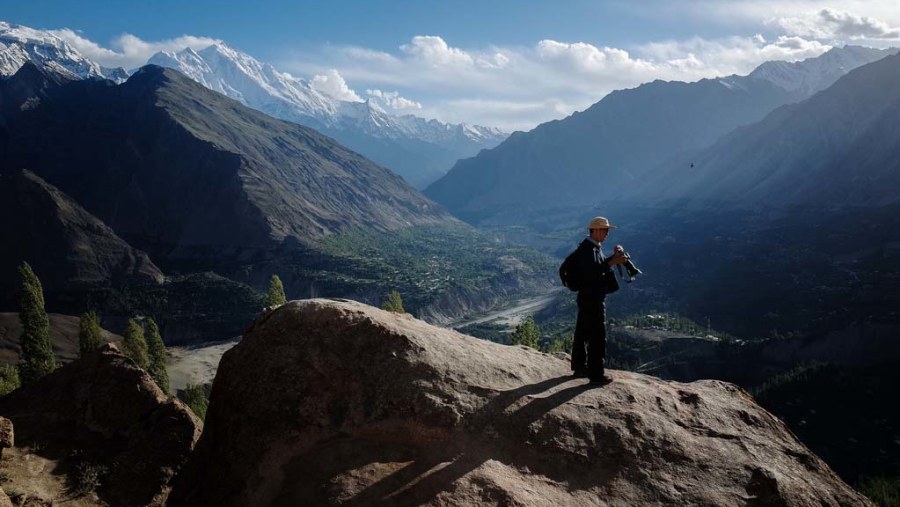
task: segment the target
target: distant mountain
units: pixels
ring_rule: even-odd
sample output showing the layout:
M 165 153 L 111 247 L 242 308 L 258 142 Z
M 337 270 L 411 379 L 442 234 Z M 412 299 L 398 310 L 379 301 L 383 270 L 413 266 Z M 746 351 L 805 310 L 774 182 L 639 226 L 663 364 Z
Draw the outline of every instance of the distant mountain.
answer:
M 27 167 L 71 196 L 134 245 L 167 259 L 188 257 L 245 258 L 283 244 L 306 245 L 329 234 L 352 227 L 385 231 L 413 225 L 458 223 L 450 215 L 406 184 L 401 178 L 309 128 L 272 118 L 202 86 L 176 71 L 150 65 L 139 70 L 122 85 L 100 80 L 75 81 L 44 89 L 29 101 L 30 107 L 20 113 L 5 130 L 0 161 L 2 169 Z M 36 76 L 49 73 L 28 63 L 16 75 L 2 83 L 0 98 L 6 90 L 37 81 Z
M 781 207 L 797 205 L 834 208 L 850 206 L 881 206 L 900 202 L 900 55 L 894 55 L 853 70 L 829 88 L 800 103 L 777 109 L 760 122 L 738 129 L 708 148 L 668 165 L 657 178 L 648 182 L 648 195 L 655 199 L 675 199 L 700 205 L 719 203 L 756 207 L 763 205 Z M 685 167 L 689 158 L 694 168 Z
M 176 53 L 160 52 L 153 56 L 148 63 L 176 69 L 207 87 L 272 116 L 312 127 L 333 137 L 346 146 L 395 171 L 416 187 L 421 188 L 445 173 L 457 159 L 475 155 L 479 150 L 496 146 L 508 135 L 496 129 L 464 124 L 450 124 L 409 115 L 398 116 L 389 114 L 373 99 L 363 102 L 341 101 L 319 92 L 307 81 L 282 72 L 220 42 L 198 52 L 188 48 Z
M 102 78 L 120 82 L 127 78 L 127 74 L 123 68 L 106 68 L 86 58 L 66 41 L 50 32 L 42 31 L 23 26 L 0 21 L 0 76 L 9 76 L 15 74 L 27 60 L 39 65 L 47 67 L 56 72 L 75 78 Z
M 56 188 L 29 171 L 17 170 L 4 170 L 0 175 L 0 227 L 4 246 L 0 251 L 0 289 L 18 286 L 18 274 L 14 268 L 26 260 L 39 275 L 46 290 L 55 291 L 72 290 L 89 286 L 115 286 L 130 283 L 162 283 L 163 275 L 145 253 L 131 247 L 102 222 Z
M 613 92 L 588 109 L 561 120 L 543 124 L 528 133 L 517 132 L 496 148 L 484 151 L 475 157 L 459 161 L 448 174 L 428 187 L 424 193 L 471 223 L 490 219 L 502 221 L 518 220 L 526 213 L 543 213 L 558 208 L 595 205 L 626 195 L 652 177 L 651 171 L 664 161 L 679 153 L 704 148 L 735 128 L 755 122 L 777 107 L 805 99 L 851 69 L 882 58 L 897 50 L 880 50 L 849 46 L 831 50 L 820 57 L 793 63 L 765 63 L 748 76 L 732 76 L 689 83 L 655 81 L 632 89 Z

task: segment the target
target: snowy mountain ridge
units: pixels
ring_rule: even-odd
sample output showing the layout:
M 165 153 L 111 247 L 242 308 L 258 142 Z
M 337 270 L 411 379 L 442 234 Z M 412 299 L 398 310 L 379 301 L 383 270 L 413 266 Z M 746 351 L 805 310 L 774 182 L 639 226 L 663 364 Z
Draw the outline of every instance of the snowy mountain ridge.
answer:
M 898 48 L 879 49 L 849 45 L 839 48 L 835 47 L 820 56 L 797 62 L 773 61 L 764 62 L 748 75 L 747 79 L 755 79 L 768 81 L 788 91 L 801 92 L 805 95 L 812 95 L 832 85 L 839 77 L 856 68 L 883 58 L 898 52 Z
M 110 69 L 86 58 L 66 41 L 52 33 L 6 22 L 0 21 L 0 75 L 9 76 L 15 73 L 25 62 L 30 60 L 39 65 L 47 67 L 57 72 L 80 79 L 93 78 L 103 78 L 122 83 L 128 76 L 123 68 Z
M 148 63 L 176 69 L 209 88 L 220 92 L 249 106 L 280 118 L 316 127 L 358 129 L 377 138 L 401 139 L 410 138 L 435 143 L 459 142 L 466 139 L 476 142 L 498 143 L 507 135 L 498 129 L 464 124 L 450 124 L 409 115 L 398 116 L 387 113 L 373 97 L 364 102 L 345 101 L 330 97 L 313 88 L 310 82 L 279 71 L 269 64 L 262 62 L 223 43 L 216 43 L 198 52 L 190 48 L 177 52 L 159 52 L 149 59 Z

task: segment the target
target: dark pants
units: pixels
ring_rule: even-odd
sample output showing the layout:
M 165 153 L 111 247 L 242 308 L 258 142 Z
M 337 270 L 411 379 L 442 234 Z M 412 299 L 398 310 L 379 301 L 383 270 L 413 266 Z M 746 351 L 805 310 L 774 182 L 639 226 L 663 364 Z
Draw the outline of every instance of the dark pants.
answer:
M 605 296 L 595 297 L 584 297 L 580 293 L 577 298 L 578 308 L 578 313 L 571 357 L 571 366 L 573 370 L 587 369 L 589 378 L 598 378 L 604 376 L 604 362 L 606 354 L 606 329 Z

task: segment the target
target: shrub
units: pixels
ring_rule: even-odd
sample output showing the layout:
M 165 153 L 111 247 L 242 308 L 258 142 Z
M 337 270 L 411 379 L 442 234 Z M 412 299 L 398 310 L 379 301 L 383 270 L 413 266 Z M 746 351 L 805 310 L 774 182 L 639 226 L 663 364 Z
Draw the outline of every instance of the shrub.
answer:
M 21 386 L 18 370 L 14 367 L 10 365 L 0 366 L 0 396 L 4 396 Z

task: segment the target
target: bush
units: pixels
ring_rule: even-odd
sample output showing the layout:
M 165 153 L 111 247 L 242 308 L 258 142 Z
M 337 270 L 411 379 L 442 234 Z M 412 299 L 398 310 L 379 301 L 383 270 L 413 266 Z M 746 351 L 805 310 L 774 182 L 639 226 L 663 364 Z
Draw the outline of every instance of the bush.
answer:
M 4 396 L 21 386 L 18 370 L 14 367 L 10 365 L 0 366 L 0 396 Z
M 101 479 L 109 472 L 106 467 L 92 463 L 86 462 L 81 462 L 75 466 L 74 474 L 69 479 L 69 489 L 71 494 L 76 497 L 86 495 L 96 491 L 101 486 Z

